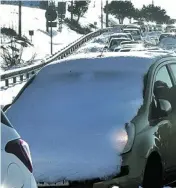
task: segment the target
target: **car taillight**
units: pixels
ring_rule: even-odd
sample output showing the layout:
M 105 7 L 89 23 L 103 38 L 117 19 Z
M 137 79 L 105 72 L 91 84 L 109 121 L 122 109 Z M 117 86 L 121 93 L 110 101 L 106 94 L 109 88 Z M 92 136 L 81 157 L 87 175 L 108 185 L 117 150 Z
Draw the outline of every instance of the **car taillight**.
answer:
M 32 172 L 33 170 L 31 157 L 30 150 L 28 145 L 25 141 L 21 139 L 16 139 L 18 140 L 15 140 L 8 142 L 5 148 L 5 151 L 8 153 L 14 154 L 15 156 L 19 158 L 28 169 L 32 174 Z

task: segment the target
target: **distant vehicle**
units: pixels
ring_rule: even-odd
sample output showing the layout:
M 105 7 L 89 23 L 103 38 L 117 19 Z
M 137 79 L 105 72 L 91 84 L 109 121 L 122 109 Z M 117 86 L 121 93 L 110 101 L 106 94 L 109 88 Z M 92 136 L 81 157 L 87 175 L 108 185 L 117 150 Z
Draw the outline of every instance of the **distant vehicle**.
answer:
M 123 43 L 122 41 L 120 45 L 129 44 L 140 44 L 140 42 L 138 41 L 123 41 Z
M 110 42 L 112 38 L 126 38 L 132 40 L 133 40 L 133 38 L 131 34 L 129 33 L 115 33 L 111 35 L 108 40 L 108 44 Z
M 142 35 L 139 29 L 123 29 L 123 32 L 126 33 L 131 33 L 131 34 L 133 37 L 135 41 L 141 41 L 142 39 Z
M 13 187 L 20 188 L 24 187 L 25 188 L 37 188 L 37 186 L 34 178 L 32 172 L 33 170 L 31 157 L 29 147 L 27 143 L 23 140 L 22 140 L 20 136 L 14 128 L 2 110 L 1 111 L 1 163 L 1 187 L 4 188 L 8 188 Z
M 172 33 L 162 33 L 159 38 L 159 43 L 162 39 L 167 38 L 176 38 L 176 34 Z
M 176 57 L 172 55 L 156 53 L 142 52 L 130 52 L 125 54 L 109 52 L 100 57 L 96 57 L 99 53 L 88 54 L 87 59 L 83 55 L 56 62 L 42 68 L 36 76 L 32 83 L 25 88 L 17 100 L 14 101 L 6 113 L 16 125 L 18 123 L 18 130 L 28 137 L 29 141 L 33 143 L 32 152 L 35 151 L 33 159 L 36 165 L 35 172 L 38 181 L 50 186 L 53 180 L 56 184 L 68 179 L 68 187 L 91 188 L 114 188 L 118 186 L 120 188 L 136 188 L 140 186 L 144 188 L 161 188 L 165 186 L 175 187 L 176 177 L 176 97 Z
M 126 25 L 125 24 L 124 29 L 126 28 L 127 29 L 139 29 L 141 32 L 141 26 L 136 24 L 128 24 L 130 25 Z
M 170 30 L 171 33 L 176 33 L 176 28 L 173 28 L 171 29 Z
M 169 33 L 171 29 L 175 29 L 176 28 L 175 25 L 167 25 L 165 29 L 165 32 L 168 33 Z
M 120 46 L 123 48 L 139 48 L 143 49 L 144 47 L 144 45 L 142 44 L 121 44 Z
M 108 48 L 110 51 L 114 51 L 114 48 L 119 46 L 122 41 L 132 41 L 130 39 L 126 38 L 112 38 L 109 44 Z
M 131 50 L 131 48 L 122 48 L 118 51 L 121 52 L 130 52 Z
M 164 28 L 162 24 L 156 24 L 155 29 L 157 31 L 159 31 L 164 32 Z

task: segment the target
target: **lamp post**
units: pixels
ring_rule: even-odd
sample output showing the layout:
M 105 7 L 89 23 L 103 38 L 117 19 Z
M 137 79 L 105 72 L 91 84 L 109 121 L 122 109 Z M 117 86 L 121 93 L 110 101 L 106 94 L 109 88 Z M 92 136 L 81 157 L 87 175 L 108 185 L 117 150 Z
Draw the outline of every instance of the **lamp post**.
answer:
M 110 26 L 109 25 L 108 22 L 109 20 L 108 15 L 109 17 L 108 6 L 108 0 L 106 0 L 106 27 Z
M 19 0 L 19 17 L 18 30 L 19 37 L 21 37 L 22 33 L 22 24 L 21 19 L 22 15 L 21 8 L 21 2 L 22 4 L 21 0 Z
M 101 0 L 101 29 L 103 29 L 103 1 Z

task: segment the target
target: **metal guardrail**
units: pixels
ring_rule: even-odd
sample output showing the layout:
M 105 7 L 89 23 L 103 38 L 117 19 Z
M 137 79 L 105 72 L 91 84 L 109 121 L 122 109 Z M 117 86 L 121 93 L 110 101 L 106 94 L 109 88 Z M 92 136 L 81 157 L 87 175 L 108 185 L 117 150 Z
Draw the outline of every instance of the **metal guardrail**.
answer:
M 1 86 L 1 90 L 6 89 L 11 86 L 13 86 L 17 84 L 17 83 L 21 83 L 28 80 L 29 78 L 37 72 L 43 67 L 48 64 L 56 60 L 60 60 L 65 58 L 66 57 L 67 57 L 80 47 L 82 45 L 88 41 L 102 34 L 102 33 L 110 31 L 110 28 L 105 28 L 105 29 L 94 31 L 96 32 L 92 32 L 86 35 L 81 37 L 75 41 L 65 47 L 51 56 L 46 58 L 41 64 L 32 66 L 25 67 L 20 69 L 21 70 L 17 69 L 15 71 L 11 71 L 6 73 L 1 74 L 1 82 L 4 82 L 4 86 Z

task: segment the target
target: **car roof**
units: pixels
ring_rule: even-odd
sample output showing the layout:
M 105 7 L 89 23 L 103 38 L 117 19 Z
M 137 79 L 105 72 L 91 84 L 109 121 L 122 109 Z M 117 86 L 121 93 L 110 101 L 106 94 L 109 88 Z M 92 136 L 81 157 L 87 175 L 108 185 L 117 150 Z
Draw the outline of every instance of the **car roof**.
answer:
M 130 31 L 135 30 L 136 31 L 140 31 L 140 29 L 134 28 L 125 28 L 122 30 L 132 30 Z
M 116 40 L 129 40 L 130 42 L 130 39 L 128 38 L 124 38 L 120 37 L 122 38 L 113 38 L 109 41 Z
M 110 35 L 110 37 L 113 36 L 124 35 L 124 36 L 128 34 L 126 33 L 112 33 L 114 34 Z

